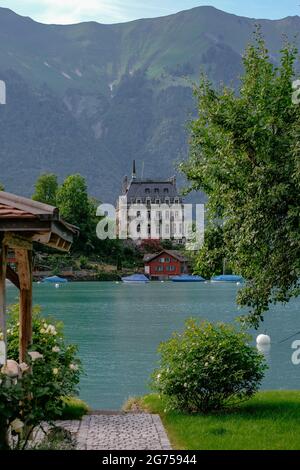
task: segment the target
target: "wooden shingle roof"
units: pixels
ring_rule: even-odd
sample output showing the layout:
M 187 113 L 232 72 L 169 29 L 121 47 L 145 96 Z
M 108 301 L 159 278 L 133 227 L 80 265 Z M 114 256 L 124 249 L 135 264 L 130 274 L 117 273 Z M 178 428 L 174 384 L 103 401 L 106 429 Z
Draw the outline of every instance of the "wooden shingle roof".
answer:
M 74 236 L 79 234 L 78 228 L 64 221 L 60 216 L 58 208 L 9 193 L 0 191 L 0 233 L 12 232 L 25 234 L 28 239 L 32 241 L 36 241 L 43 244 L 66 252 L 70 249 Z

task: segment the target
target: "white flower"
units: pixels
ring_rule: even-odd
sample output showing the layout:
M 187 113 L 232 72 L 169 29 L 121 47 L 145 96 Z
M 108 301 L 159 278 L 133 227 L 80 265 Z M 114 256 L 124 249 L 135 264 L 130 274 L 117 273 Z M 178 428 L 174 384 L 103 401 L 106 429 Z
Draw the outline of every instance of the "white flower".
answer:
M 59 371 L 58 368 L 54 368 L 53 370 L 53 374 L 56 375 L 57 375 Z
M 52 349 L 52 352 L 56 353 L 60 352 L 60 348 L 58 346 L 54 346 Z
M 41 330 L 40 328 L 40 333 L 43 334 L 47 333 L 46 332 L 46 331 L 43 327 Z
M 188 388 L 188 384 L 186 383 L 184 383 L 184 388 Z
M 159 381 L 161 377 L 161 374 L 158 374 L 157 377 L 158 382 Z
M 19 367 L 22 373 L 26 372 L 30 369 L 29 365 L 28 365 L 24 362 L 20 364 Z
M 76 371 L 78 370 L 78 365 L 74 364 L 70 364 L 69 367 L 71 370 Z
M 43 326 L 46 330 L 48 326 L 48 324 L 46 323 L 44 323 Z
M 211 361 L 214 361 L 215 359 L 215 357 L 213 356 L 211 356 Z
M 21 433 L 24 426 L 24 424 L 21 420 L 17 418 L 11 424 L 11 428 L 14 432 L 19 433 Z
M 7 360 L 6 365 L 3 366 L 1 372 L 6 375 L 11 379 L 18 378 L 20 372 L 19 365 L 16 361 L 12 360 Z
M 55 327 L 52 325 L 48 325 L 47 330 L 46 328 L 46 333 L 50 334 L 55 336 L 57 333 Z
M 43 355 L 36 351 L 32 351 L 28 353 L 34 363 L 35 359 L 36 360 L 44 358 L 43 357 Z
M 209 365 L 209 363 L 207 361 L 205 364 L 205 367 L 208 367 Z

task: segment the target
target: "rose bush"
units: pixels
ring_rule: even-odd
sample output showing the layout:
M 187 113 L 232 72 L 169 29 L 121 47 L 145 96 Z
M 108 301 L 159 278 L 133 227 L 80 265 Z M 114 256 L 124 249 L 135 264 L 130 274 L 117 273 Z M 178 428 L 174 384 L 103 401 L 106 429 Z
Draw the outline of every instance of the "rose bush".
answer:
M 166 398 L 169 407 L 189 412 L 206 412 L 218 410 L 235 405 L 239 402 L 250 398 L 258 389 L 267 367 L 263 356 L 256 349 L 248 344 L 252 337 L 228 324 L 215 324 L 204 321 L 200 323 L 192 319 L 187 322 L 185 331 L 181 334 L 174 334 L 173 338 L 166 342 L 161 344 L 159 350 L 161 357 L 159 369 L 154 372 L 152 382 L 152 388 Z
M 44 421 L 51 422 L 56 419 L 63 413 L 66 398 L 77 393 L 77 388 L 82 370 L 81 363 L 77 356 L 77 347 L 73 345 L 68 345 L 64 339 L 62 323 L 56 322 L 42 317 L 39 308 L 35 308 L 33 315 L 33 333 L 32 344 L 25 363 L 19 365 L 19 372 L 18 377 L 9 377 L 7 370 L 3 368 L 0 375 L 0 423 L 2 439 L 2 447 L 8 443 L 3 438 L 10 427 L 13 434 L 20 436 L 19 443 L 26 447 L 27 440 L 32 429 Z M 19 349 L 19 307 L 16 305 L 9 308 L 7 330 L 8 350 L 7 355 L 10 360 L 18 361 Z M 24 426 L 18 426 L 19 433 L 12 424 L 22 422 Z

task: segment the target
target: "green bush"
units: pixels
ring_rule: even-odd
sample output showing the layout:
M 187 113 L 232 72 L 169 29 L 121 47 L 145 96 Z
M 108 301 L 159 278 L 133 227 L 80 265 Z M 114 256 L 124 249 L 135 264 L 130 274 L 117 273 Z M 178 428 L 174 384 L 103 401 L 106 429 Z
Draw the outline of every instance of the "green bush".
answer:
M 64 339 L 62 324 L 42 317 L 39 309 L 35 307 L 33 317 L 33 341 L 25 363 L 20 364 L 18 377 L 9 378 L 5 370 L 0 373 L 0 433 L 2 437 L 2 446 L 6 447 L 4 437 L 11 425 L 17 420 L 22 423 L 23 431 L 18 434 L 18 446 L 26 447 L 27 438 L 33 428 L 45 421 L 50 422 L 61 416 L 65 408 L 65 399 L 70 396 L 76 394 L 81 372 L 81 364 L 77 356 L 77 347 L 73 345 L 67 345 Z M 19 338 L 18 305 L 9 308 L 7 335 L 8 335 L 8 359 L 18 361 Z
M 98 272 L 97 276 L 97 280 L 102 282 L 106 282 L 121 281 L 121 279 L 120 275 L 114 272 Z
M 78 398 L 74 397 L 68 397 L 63 399 L 63 403 L 64 405 L 60 419 L 65 420 L 78 420 L 82 419 L 82 417 L 88 413 L 90 409 L 88 405 L 83 401 Z
M 157 391 L 167 399 L 168 405 L 172 408 L 190 412 L 204 412 L 215 411 L 236 405 L 240 402 L 253 396 L 259 387 L 267 367 L 263 356 L 256 349 L 248 344 L 251 337 L 245 333 L 237 330 L 234 326 L 227 324 L 215 324 L 204 321 L 200 323 L 192 319 L 187 322 L 185 331 L 181 334 L 175 333 L 172 339 L 160 345 L 159 350 L 161 357 L 159 369 L 154 372 L 152 380 L 152 388 Z

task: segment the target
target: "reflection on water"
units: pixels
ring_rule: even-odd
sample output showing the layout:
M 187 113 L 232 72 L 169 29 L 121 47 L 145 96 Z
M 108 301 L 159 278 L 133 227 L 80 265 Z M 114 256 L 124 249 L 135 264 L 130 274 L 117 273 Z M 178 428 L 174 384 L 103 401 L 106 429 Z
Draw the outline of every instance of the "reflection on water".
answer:
M 78 344 L 86 373 L 81 382 L 81 395 L 93 408 L 118 409 L 128 397 L 147 393 L 149 377 L 157 361 L 156 349 L 160 342 L 169 338 L 173 331 L 182 329 L 185 319 L 192 316 L 215 321 L 233 321 L 236 316 L 242 313 L 236 309 L 235 298 L 238 287 L 234 285 L 218 284 L 193 284 L 153 283 L 146 285 L 127 285 L 111 283 L 71 283 L 56 289 L 51 285 L 34 285 L 34 302 L 43 306 L 45 312 L 64 322 L 66 334 L 69 340 Z M 272 307 L 260 331 L 252 332 L 255 339 L 258 333 L 267 333 L 272 339 L 271 349 L 265 353 L 270 367 L 263 384 L 264 389 L 300 389 L 300 366 L 293 365 L 291 359 L 293 352 L 291 346 L 296 337 L 280 345 L 279 342 L 300 330 L 299 299 L 285 306 Z M 14 302 L 16 297 L 15 288 L 8 288 L 8 302 Z

